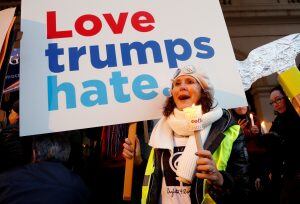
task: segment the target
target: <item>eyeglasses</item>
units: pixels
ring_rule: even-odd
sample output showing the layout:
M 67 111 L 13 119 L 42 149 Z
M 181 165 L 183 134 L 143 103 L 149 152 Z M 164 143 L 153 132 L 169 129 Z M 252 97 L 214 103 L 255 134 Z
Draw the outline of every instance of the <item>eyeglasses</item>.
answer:
M 270 105 L 274 105 L 274 103 L 277 104 L 279 104 L 282 100 L 283 99 L 285 98 L 283 97 L 279 98 L 278 98 L 273 101 L 270 102 Z
M 180 73 L 188 74 L 192 74 L 196 72 L 195 66 L 194 68 L 192 65 L 188 65 L 190 66 L 186 66 L 182 68 L 178 68 L 175 72 L 173 78 L 174 79 L 179 76 Z

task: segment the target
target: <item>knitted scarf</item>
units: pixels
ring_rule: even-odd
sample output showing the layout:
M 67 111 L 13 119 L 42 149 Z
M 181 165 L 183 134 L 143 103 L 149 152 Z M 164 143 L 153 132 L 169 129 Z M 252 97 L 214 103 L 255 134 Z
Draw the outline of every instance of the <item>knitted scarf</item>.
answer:
M 153 148 L 168 149 L 170 150 L 171 154 L 173 154 L 174 145 L 174 141 L 173 139 L 174 135 L 184 137 L 189 137 L 185 148 L 179 161 L 178 167 L 176 172 L 177 176 L 184 178 L 189 181 L 191 181 L 194 175 L 196 164 L 198 157 L 194 154 L 197 152 L 196 141 L 194 136 L 194 132 L 188 130 L 189 121 L 185 117 L 184 112 L 179 110 L 176 107 L 172 113 L 168 118 L 164 117 L 159 120 L 157 124 L 154 128 L 150 138 L 149 145 L 153 147 Z M 203 128 L 200 133 L 202 142 L 203 145 L 206 140 L 208 134 L 211 127 L 211 124 L 221 118 L 223 112 L 221 108 L 217 107 L 209 112 L 202 115 L 201 119 Z

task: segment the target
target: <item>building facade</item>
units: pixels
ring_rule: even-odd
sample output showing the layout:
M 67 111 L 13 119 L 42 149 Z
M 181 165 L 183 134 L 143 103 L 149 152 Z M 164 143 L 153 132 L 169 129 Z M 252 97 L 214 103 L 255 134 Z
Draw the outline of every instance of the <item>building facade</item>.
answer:
M 220 0 L 230 36 L 237 60 L 242 60 L 246 59 L 250 51 L 258 47 L 293 33 L 300 33 L 300 0 Z M 272 87 L 278 84 L 277 81 L 277 74 L 273 74 L 273 75 L 257 80 L 252 86 L 250 90 L 249 101 L 254 107 L 258 115 L 261 120 L 272 121 L 274 117 L 273 110 L 269 103 L 269 92 Z

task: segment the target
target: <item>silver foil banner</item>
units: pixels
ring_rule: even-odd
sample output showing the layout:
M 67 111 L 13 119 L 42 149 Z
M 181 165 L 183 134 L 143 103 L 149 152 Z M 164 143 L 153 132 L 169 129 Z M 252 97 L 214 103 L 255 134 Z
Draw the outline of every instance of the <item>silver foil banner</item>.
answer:
M 257 48 L 251 51 L 248 56 L 244 61 L 237 61 L 239 73 L 240 73 L 245 91 L 249 89 L 253 83 L 258 79 L 272 74 L 276 72 L 282 72 L 287 69 L 291 67 L 296 65 L 295 60 L 298 53 L 300 53 L 300 33 L 292 34 Z

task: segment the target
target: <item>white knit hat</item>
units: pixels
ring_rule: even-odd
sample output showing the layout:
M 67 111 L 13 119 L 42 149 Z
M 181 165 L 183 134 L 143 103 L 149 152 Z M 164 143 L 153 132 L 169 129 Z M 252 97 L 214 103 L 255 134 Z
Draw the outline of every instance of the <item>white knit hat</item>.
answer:
M 179 77 L 185 75 L 191 76 L 197 80 L 203 90 L 208 92 L 212 95 L 210 96 L 214 96 L 214 88 L 207 74 L 202 70 L 197 69 L 192 65 L 188 65 L 177 69 L 175 73 L 172 81 L 176 80 Z

